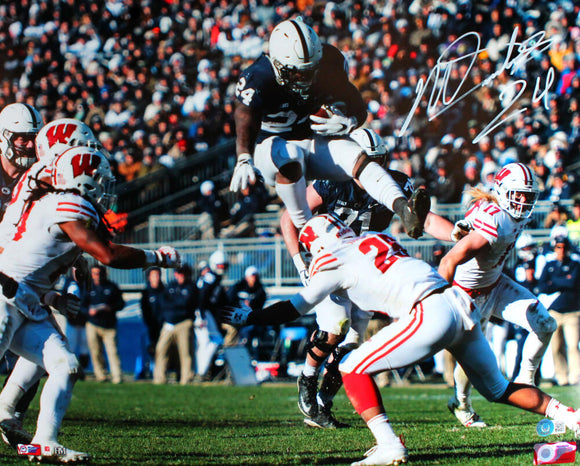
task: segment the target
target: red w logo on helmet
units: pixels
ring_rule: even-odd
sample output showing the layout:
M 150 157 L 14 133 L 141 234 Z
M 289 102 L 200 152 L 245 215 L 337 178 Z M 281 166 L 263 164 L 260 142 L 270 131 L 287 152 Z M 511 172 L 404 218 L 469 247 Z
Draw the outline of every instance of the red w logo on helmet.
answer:
M 101 158 L 90 153 L 80 153 L 72 158 L 71 163 L 73 171 L 73 175 L 75 178 L 83 174 L 85 175 L 92 176 L 93 172 L 98 168 L 101 162 Z
M 308 251 L 310 251 L 311 245 L 312 242 L 319 238 L 318 236 L 310 225 L 307 225 L 302 231 L 299 239 L 301 243 L 305 246 Z
M 56 143 L 67 144 L 71 136 L 75 130 L 76 126 L 72 124 L 59 124 L 48 129 L 46 136 L 48 143 L 49 147 L 53 147 Z

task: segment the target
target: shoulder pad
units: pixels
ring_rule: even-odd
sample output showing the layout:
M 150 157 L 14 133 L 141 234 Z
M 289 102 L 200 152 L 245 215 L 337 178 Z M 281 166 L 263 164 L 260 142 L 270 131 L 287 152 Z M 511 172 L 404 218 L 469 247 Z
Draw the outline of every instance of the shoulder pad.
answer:
M 62 223 L 72 221 L 89 221 L 97 225 L 99 224 L 99 215 L 93 205 L 88 201 L 79 195 L 72 193 L 57 194 L 56 201 L 55 223 Z

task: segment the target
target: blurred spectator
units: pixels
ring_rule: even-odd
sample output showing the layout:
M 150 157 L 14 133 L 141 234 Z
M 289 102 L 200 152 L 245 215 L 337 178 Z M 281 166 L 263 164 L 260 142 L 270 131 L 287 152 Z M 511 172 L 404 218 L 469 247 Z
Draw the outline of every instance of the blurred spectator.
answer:
M 147 351 L 150 356 L 154 357 L 156 347 L 163 323 L 164 303 L 163 297 L 165 290 L 165 286 L 161 279 L 161 269 L 157 267 L 150 267 L 146 273 L 146 287 L 141 296 L 140 303 L 141 311 L 143 320 L 147 328 L 148 338 L 148 346 Z
M 123 153 L 123 160 L 119 163 L 118 168 L 118 173 L 123 177 L 126 182 L 131 181 L 135 179 L 141 171 L 142 167 L 142 161 L 136 157 L 134 152 L 132 148 L 127 148 Z
M 544 221 L 544 228 L 552 228 L 557 225 L 563 225 L 567 223 L 568 217 L 568 213 L 567 209 L 563 206 L 556 202 L 554 203 L 551 211 L 547 215 Z
M 116 385 L 122 382 L 121 362 L 118 354 L 117 325 L 116 313 L 124 308 L 125 304 L 120 290 L 117 285 L 108 279 L 105 267 L 99 265 L 91 267 L 91 287 L 85 295 L 82 302 L 82 309 L 86 309 L 87 314 L 86 333 L 94 372 L 97 381 L 102 382 L 107 381 L 106 368 L 103 346 L 106 350 L 112 381 Z
M 207 216 L 210 228 L 206 229 L 201 239 L 209 239 L 218 237 L 223 224 L 228 218 L 228 209 L 225 200 L 216 192 L 214 183 L 210 180 L 207 180 L 200 184 L 200 192 L 202 196 L 198 202 L 198 207 L 199 211 Z
M 248 266 L 245 271 L 243 278 L 228 289 L 228 300 L 231 305 L 236 307 L 247 306 L 255 310 L 261 310 L 266 300 L 266 292 L 260 280 L 258 268 L 254 266 Z
M 573 205 L 571 218 L 567 219 L 566 226 L 569 232 L 569 239 L 575 244 L 580 244 L 580 197 L 575 197 Z
M 463 186 L 460 180 L 452 176 L 447 163 L 443 158 L 439 158 L 436 163 L 436 168 L 431 182 L 429 186 L 431 194 L 435 196 L 439 202 L 443 204 L 460 202 L 461 198 L 461 190 Z
M 196 318 L 195 334 L 196 338 L 196 349 L 197 377 L 203 380 L 211 379 L 211 366 L 217 350 L 220 345 L 224 344 L 218 313 L 219 309 L 228 303 L 226 289 L 221 282 L 230 264 L 222 250 L 216 250 L 210 256 L 207 265 L 200 270 L 200 276 L 197 281 L 197 286 L 199 293 L 199 299 L 198 304 L 199 314 Z M 235 331 L 234 337 L 237 336 L 237 331 L 232 327 Z
M 570 257 L 571 245 L 567 237 L 559 236 L 554 241 L 554 250 L 556 259 L 546 263 L 539 281 L 539 288 L 541 292 L 547 294 L 546 303 L 550 313 L 557 321 L 558 326 L 552 337 L 551 344 L 554 361 L 555 376 L 558 385 L 574 385 L 580 383 L 580 352 L 579 348 L 580 338 L 580 263 Z
M 155 350 L 154 384 L 167 384 L 167 373 L 170 351 L 173 346 L 177 347 L 180 364 L 180 376 L 179 381 L 181 385 L 185 385 L 193 381 L 193 322 L 195 310 L 197 305 L 198 291 L 192 279 L 192 269 L 188 264 L 184 264 L 173 271 L 175 279 L 167 285 L 163 298 L 163 324 Z
M 223 229 L 220 236 L 225 237 L 251 237 L 256 235 L 254 220 L 254 215 L 258 213 L 263 212 L 269 200 L 269 195 L 262 181 L 256 179 L 254 182 L 250 182 L 246 188 L 239 190 L 238 199 L 230 209 L 229 226 Z

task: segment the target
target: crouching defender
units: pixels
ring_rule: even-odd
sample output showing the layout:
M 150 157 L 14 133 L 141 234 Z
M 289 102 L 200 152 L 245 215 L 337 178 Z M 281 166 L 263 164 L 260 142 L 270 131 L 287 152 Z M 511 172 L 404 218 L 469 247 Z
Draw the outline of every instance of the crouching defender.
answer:
M 84 251 L 103 264 L 117 268 L 137 268 L 150 266 L 175 267 L 180 263 L 179 255 L 172 247 L 166 246 L 155 251 L 138 249 L 112 243 L 102 217 L 109 206 L 114 179 L 106 156 L 97 149 L 81 146 L 67 150 L 55 159 L 52 166 L 51 184 L 39 183 L 37 188 L 31 190 L 23 205 L 22 213 L 16 225 L 4 222 L 0 225 L 0 229 L 12 229 L 10 239 L 2 245 L 4 249 L 0 257 L 0 283 L 2 287 L 0 298 L 0 357 L 8 349 L 21 357 L 0 396 L 0 428 L 7 438 L 40 445 L 42 451 L 32 459 L 61 463 L 84 462 L 89 460 L 89 454 L 67 448 L 58 443 L 57 436 L 72 395 L 72 390 L 81 370 L 78 360 L 70 350 L 46 306 L 51 306 L 66 315 L 74 315 L 80 309 L 78 298 L 53 292 L 53 286 L 62 273 L 66 272 Z M 21 428 L 13 431 L 15 407 L 23 395 L 45 372 L 49 374 L 42 391 L 36 431 L 33 438 Z
M 278 324 L 293 320 L 307 312 L 331 293 L 342 292 L 361 309 L 382 312 L 398 320 L 378 333 L 344 358 L 339 367 L 348 397 L 375 437 L 377 445 L 367 453 L 366 458 L 353 464 L 400 464 L 408 461 L 408 451 L 393 430 L 388 420 L 379 390 L 373 378 L 374 374 L 387 370 L 398 369 L 418 362 L 446 348 L 452 353 L 480 393 L 490 401 L 504 403 L 560 421 L 573 430 L 576 436 L 580 435 L 580 411 L 567 407 L 534 386 L 507 382 L 499 370 L 496 359 L 481 331 L 479 313 L 466 293 L 458 287 L 452 286 L 428 264 L 412 257 L 392 238 L 384 234 L 368 233 L 359 237 L 338 218 L 330 214 L 323 214 L 310 219 L 300 232 L 299 239 L 304 248 L 312 254 L 309 285 L 291 298 L 255 312 L 245 308 L 226 308 L 223 312 L 225 321 L 240 325 L 251 324 L 255 325 Z

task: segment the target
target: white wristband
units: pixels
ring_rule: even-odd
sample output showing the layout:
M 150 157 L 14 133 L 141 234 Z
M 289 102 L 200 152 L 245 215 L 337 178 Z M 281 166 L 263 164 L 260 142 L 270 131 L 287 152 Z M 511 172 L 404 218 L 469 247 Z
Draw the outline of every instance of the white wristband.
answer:
M 293 261 L 296 268 L 299 272 L 306 269 L 306 266 L 304 262 L 300 253 L 296 253 L 292 258 Z
M 153 250 L 144 250 L 145 256 L 145 261 L 147 266 L 159 265 L 158 264 L 159 262 L 157 252 Z

